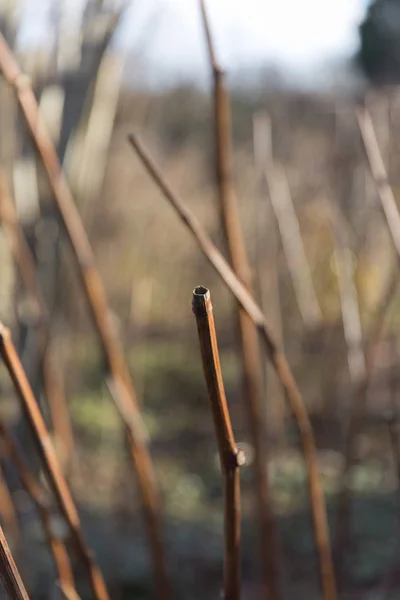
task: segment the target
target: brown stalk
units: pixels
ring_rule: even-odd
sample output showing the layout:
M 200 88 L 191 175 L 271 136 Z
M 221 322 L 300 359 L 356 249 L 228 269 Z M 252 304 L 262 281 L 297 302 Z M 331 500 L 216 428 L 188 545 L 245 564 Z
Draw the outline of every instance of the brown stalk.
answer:
M 305 405 L 285 355 L 278 346 L 270 330 L 262 311 L 207 234 L 196 218 L 169 186 L 165 180 L 162 173 L 136 136 L 130 134 L 129 141 L 148 172 L 180 218 L 193 235 L 203 253 L 256 326 L 265 346 L 269 358 L 286 393 L 291 410 L 297 422 L 300 434 L 307 467 L 309 488 L 312 508 L 313 523 L 319 562 L 319 568 L 322 588 L 325 600 L 333 600 L 337 599 L 334 571 L 330 545 L 328 521 L 324 495 L 319 476 L 316 446 L 311 424 Z
M 277 536 L 266 468 L 267 456 L 262 414 L 262 375 L 260 350 L 256 327 L 239 303 L 237 315 L 246 399 L 245 403 L 253 446 L 258 508 L 259 530 L 261 546 L 262 572 L 264 587 L 264 596 L 276 600 L 282 597 L 279 587 L 279 573 L 277 557 Z M 216 175 L 222 227 L 231 264 L 235 273 L 245 286 L 248 292 L 253 295 L 251 276 L 237 205 L 232 172 L 232 157 L 230 104 L 225 82 L 225 75 L 217 63 L 204 0 L 200 0 L 201 10 L 214 83 L 215 139 L 216 151 Z
M 69 415 L 62 376 L 55 362 L 52 350 L 48 345 L 50 338 L 50 323 L 48 311 L 37 279 L 35 261 L 26 239 L 8 190 L 4 175 L 0 171 L 0 223 L 3 227 L 9 240 L 12 254 L 27 292 L 35 302 L 35 307 L 38 311 L 37 320 L 40 338 L 40 349 L 43 355 L 41 360 L 44 386 L 49 406 L 56 442 L 61 451 L 61 462 L 64 471 L 67 471 L 71 461 L 74 447 L 74 442 L 71 423 Z
M 12 600 L 29 600 L 29 597 L 23 583 L 1 527 L 0 528 L 0 577 L 8 597 Z
M 15 87 L 20 106 L 30 129 L 49 179 L 54 198 L 77 262 L 82 283 L 113 382 L 119 396 L 118 410 L 123 421 L 132 459 L 135 466 L 143 505 L 155 575 L 158 597 L 167 600 L 171 595 L 160 531 L 160 499 L 151 458 L 147 447 L 141 439 L 137 439 L 136 430 L 132 423 L 142 420 L 135 392 L 124 357 L 121 344 L 111 319 L 111 314 L 103 285 L 95 261 L 94 255 L 68 183 L 61 167 L 58 157 L 44 123 L 40 116 L 36 99 L 27 76 L 23 74 L 3 37 L 0 34 L 0 67 L 6 80 Z
M 6 452 L 12 461 L 19 475 L 21 481 L 27 492 L 36 506 L 50 547 L 53 555 L 58 574 L 60 584 L 63 588 L 71 590 L 77 598 L 72 570 L 67 550 L 62 540 L 54 535 L 52 525 L 52 519 L 45 493 L 40 485 L 31 472 L 12 437 L 5 425 L 2 419 L 0 419 L 0 438 L 2 439 Z
M 209 290 L 199 286 L 193 292 L 192 307 L 197 323 L 204 373 L 210 400 L 223 478 L 224 496 L 224 525 L 225 537 L 224 560 L 224 600 L 240 600 L 241 594 L 240 533 L 240 488 L 239 467 L 245 463 L 244 453 L 237 450 L 232 427 L 223 382 L 211 299 Z
M 76 506 L 61 469 L 49 434 L 25 373 L 14 347 L 9 331 L 0 322 L 0 354 L 7 369 L 21 402 L 22 409 L 30 427 L 32 435 L 45 470 L 49 483 L 56 498 L 61 512 L 67 523 L 78 554 L 88 572 L 94 595 L 97 600 L 108 600 L 109 596 L 101 573 L 83 537 L 80 521 Z

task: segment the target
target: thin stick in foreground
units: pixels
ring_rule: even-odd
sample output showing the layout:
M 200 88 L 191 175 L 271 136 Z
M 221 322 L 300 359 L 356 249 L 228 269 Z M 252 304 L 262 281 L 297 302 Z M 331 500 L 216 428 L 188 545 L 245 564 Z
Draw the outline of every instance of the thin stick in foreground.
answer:
M 262 400 L 262 377 L 260 348 L 256 327 L 240 303 L 236 303 L 236 313 L 244 381 L 244 401 L 254 453 L 254 467 L 258 516 L 258 533 L 260 541 L 261 559 L 261 569 L 263 585 L 263 598 L 270 600 L 280 600 L 279 570 L 277 550 L 277 533 L 269 486 L 267 470 L 268 455 L 265 440 Z M 230 262 L 236 275 L 243 283 L 250 294 L 254 296 L 251 273 L 238 208 L 233 175 L 231 129 L 232 129 L 230 103 L 224 73 L 217 63 L 210 27 L 205 6 L 205 0 L 201 0 L 200 5 L 207 43 L 210 63 L 213 76 L 213 88 L 215 123 L 215 156 L 216 178 L 221 223 Z
M 0 417 L 0 437 L 5 447 L 6 452 L 15 466 L 21 481 L 25 489 L 36 506 L 50 547 L 53 555 L 58 574 L 60 585 L 65 589 L 72 590 L 77 598 L 72 570 L 67 550 L 63 540 L 53 534 L 52 519 L 44 490 L 29 469 L 17 446 L 2 419 Z
M 224 492 L 224 523 L 225 537 L 224 560 L 224 600 L 239 600 L 241 595 L 240 558 L 240 490 L 239 467 L 243 465 L 245 461 L 244 454 L 237 449 L 234 437 L 225 394 L 222 376 L 210 293 L 206 288 L 198 286 L 193 292 L 192 307 L 197 323 L 204 373 L 210 400 L 223 478 Z
M 79 268 L 79 273 L 88 303 L 115 389 L 119 396 L 118 411 L 123 422 L 132 459 L 136 472 L 143 506 L 155 576 L 158 598 L 164 600 L 171 598 L 170 585 L 161 537 L 161 525 L 160 521 L 161 503 L 150 453 L 142 439 L 138 439 L 135 423 L 142 420 L 133 384 L 125 360 L 121 343 L 112 321 L 107 298 L 90 243 L 75 203 L 71 190 L 44 122 L 41 117 L 36 99 L 28 78 L 21 70 L 3 36 L 0 33 L 0 68 L 7 82 L 15 87 L 21 109 L 32 135 L 46 171 L 56 204 Z
M 1 527 L 0 528 L 0 577 L 8 597 L 12 600 L 29 600 L 29 597 L 23 583 Z
M 263 313 L 258 305 L 238 278 L 199 222 L 183 202 L 171 189 L 165 180 L 162 173 L 139 140 L 136 136 L 130 135 L 129 140 L 141 161 L 159 188 L 194 237 L 203 253 L 237 300 L 248 314 L 256 326 L 265 346 L 268 357 L 272 364 L 285 391 L 292 412 L 297 422 L 301 438 L 307 469 L 314 530 L 319 562 L 319 572 L 325 600 L 336 600 L 337 596 L 325 499 L 319 475 L 315 440 L 307 410 L 285 355 L 280 349 L 271 333 Z
M 84 540 L 79 517 L 75 503 L 61 470 L 51 439 L 21 363 L 12 342 L 10 332 L 0 322 L 0 355 L 7 369 L 16 391 L 20 399 L 23 412 L 29 424 L 36 447 L 46 473 L 51 488 L 56 498 L 61 511 L 67 523 L 78 554 L 88 573 L 94 595 L 97 600 L 108 600 L 109 596 L 101 572 Z

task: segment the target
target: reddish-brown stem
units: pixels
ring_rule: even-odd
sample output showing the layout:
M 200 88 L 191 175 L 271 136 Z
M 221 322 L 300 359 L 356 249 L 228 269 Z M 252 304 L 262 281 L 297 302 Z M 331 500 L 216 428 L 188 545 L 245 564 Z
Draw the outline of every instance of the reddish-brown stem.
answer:
M 0 526 L 0 577 L 7 594 L 11 600 L 29 600 L 29 597 L 26 591 L 23 583 L 4 535 L 2 528 Z
M 27 492 L 36 506 L 50 547 L 53 555 L 58 574 L 60 585 L 65 589 L 71 590 L 78 597 L 75 588 L 73 574 L 67 550 L 62 540 L 53 534 L 52 519 L 45 493 L 41 486 L 29 469 L 25 461 L 11 435 L 0 417 L 0 437 L 5 447 L 6 452 L 12 461 Z
M 0 355 L 6 367 L 21 402 L 23 412 L 29 424 L 33 438 L 45 470 L 49 483 L 56 498 L 60 509 L 69 527 L 71 535 L 80 558 L 87 569 L 94 595 L 97 600 L 108 600 L 109 596 L 101 572 L 84 540 L 79 517 L 76 506 L 59 464 L 51 439 L 21 363 L 13 345 L 9 331 L 0 322 Z
M 32 135 L 46 171 L 56 204 L 79 268 L 79 273 L 93 319 L 103 350 L 118 399 L 117 408 L 123 421 L 132 459 L 135 466 L 143 505 L 155 575 L 158 599 L 167 600 L 171 597 L 170 586 L 161 538 L 161 527 L 160 520 L 161 504 L 152 461 L 147 447 L 142 438 L 138 437 L 136 423 L 141 422 L 141 415 L 132 381 L 124 357 L 122 346 L 112 321 L 111 314 L 104 288 L 96 265 L 93 252 L 71 191 L 52 142 L 39 111 L 37 102 L 28 77 L 22 72 L 4 38 L 0 34 L 0 67 L 6 80 L 15 87 L 21 109 Z
M 261 309 L 238 278 L 199 222 L 179 197 L 174 193 L 165 180 L 162 173 L 139 140 L 136 136 L 130 135 L 129 140 L 136 153 L 159 188 L 194 237 L 203 253 L 256 326 L 260 336 L 265 346 L 267 354 L 286 393 L 291 410 L 297 422 L 301 438 L 307 468 L 315 537 L 319 560 L 319 572 L 325 600 L 336 600 L 337 595 L 330 541 L 329 529 L 325 499 L 319 475 L 316 446 L 311 424 L 306 407 L 287 360 L 284 354 L 278 346 L 271 332 Z
M 277 535 L 266 467 L 268 460 L 262 412 L 262 377 L 260 349 L 256 327 L 239 303 L 237 309 L 238 329 L 244 376 L 246 407 L 254 454 L 254 462 L 257 492 L 260 545 L 261 549 L 263 586 L 264 592 L 263 597 L 273 600 L 279 600 L 281 596 L 279 581 L 277 554 Z M 226 87 L 224 74 L 217 62 L 204 0 L 200 0 L 201 11 L 214 83 L 215 143 L 215 164 L 221 222 L 230 261 L 235 273 L 245 286 L 249 293 L 253 295 L 252 279 L 237 204 L 233 178 L 232 157 L 230 103 Z
M 224 521 L 225 539 L 224 562 L 224 600 L 240 600 L 241 593 L 240 560 L 240 490 L 239 467 L 244 464 L 244 454 L 238 452 L 234 438 L 224 387 L 221 369 L 210 293 L 206 288 L 198 286 L 193 292 L 192 307 L 196 318 L 205 379 L 209 395 L 224 484 Z
M 41 362 L 45 392 L 48 401 L 55 438 L 59 445 L 61 452 L 60 460 L 64 471 L 68 470 L 72 457 L 74 443 L 71 423 L 68 410 L 63 380 L 59 370 L 55 363 L 53 354 L 49 346 L 50 336 L 50 325 L 48 311 L 37 279 L 35 261 L 20 224 L 5 181 L 4 175 L 0 171 L 0 223 L 3 227 L 9 240 L 12 254 L 27 292 L 36 303 L 35 307 L 38 313 L 36 317 L 40 339 L 40 350 L 43 356 Z

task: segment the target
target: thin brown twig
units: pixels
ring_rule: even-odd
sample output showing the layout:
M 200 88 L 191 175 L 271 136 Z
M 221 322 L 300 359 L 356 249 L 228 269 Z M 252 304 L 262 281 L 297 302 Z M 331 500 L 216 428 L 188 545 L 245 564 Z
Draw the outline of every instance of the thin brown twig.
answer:
M 1 527 L 0 528 L 0 577 L 7 594 L 11 600 L 29 600 L 29 597 L 23 583 L 21 578 Z
M 237 303 L 237 316 L 245 389 L 245 403 L 254 453 L 254 462 L 257 491 L 258 516 L 264 590 L 264 597 L 273 600 L 279 600 L 281 596 L 279 581 L 279 571 L 277 555 L 277 535 L 266 467 L 268 458 L 262 414 L 262 374 L 259 342 L 256 327 L 240 304 Z M 214 83 L 215 141 L 216 180 L 217 184 L 222 228 L 231 264 L 235 273 L 245 286 L 248 292 L 253 295 L 252 279 L 237 205 L 233 179 L 230 104 L 225 81 L 225 75 L 219 66 L 216 58 L 213 41 L 204 0 L 200 0 L 201 11 Z
M 4 445 L 7 454 L 13 463 L 19 475 L 21 481 L 27 492 L 36 506 L 50 547 L 53 555 L 58 574 L 60 584 L 64 589 L 72 590 L 76 597 L 78 595 L 75 589 L 74 578 L 67 550 L 62 540 L 53 533 L 52 519 L 45 492 L 32 473 L 26 463 L 11 435 L 1 418 L 0 419 L 0 437 Z
M 3 173 L 0 170 L 0 225 L 2 225 L 9 240 L 12 254 L 27 292 L 35 302 L 38 314 L 36 319 L 39 331 L 40 350 L 42 354 L 41 363 L 45 391 L 49 406 L 57 446 L 60 450 L 60 459 L 64 472 L 68 471 L 72 458 L 74 446 L 72 427 L 69 415 L 62 376 L 55 362 L 52 350 L 48 343 L 50 339 L 50 321 L 48 311 L 37 279 L 35 261 L 19 222 Z
M 333 600 L 337 599 L 334 571 L 330 543 L 329 529 L 325 499 L 319 475 L 316 446 L 313 432 L 310 420 L 300 392 L 285 355 L 280 349 L 271 333 L 263 313 L 243 284 L 238 278 L 199 222 L 179 197 L 174 193 L 165 180 L 163 175 L 137 137 L 131 134 L 128 139 L 141 161 L 156 184 L 194 237 L 203 253 L 232 293 L 250 317 L 256 326 L 265 346 L 267 354 L 277 374 L 286 393 L 291 410 L 297 422 L 300 434 L 307 467 L 308 479 L 312 510 L 314 530 L 318 554 L 321 583 L 325 600 Z
M 136 430 L 131 424 L 141 419 L 140 411 L 132 381 L 125 360 L 121 344 L 116 331 L 112 324 L 111 313 L 103 285 L 95 261 L 93 252 L 66 178 L 62 170 L 58 157 L 39 112 L 37 102 L 28 78 L 19 67 L 3 36 L 0 35 L 0 67 L 6 80 L 15 87 L 21 108 L 31 132 L 49 179 L 53 195 L 78 265 L 81 280 L 114 385 L 120 396 L 119 406 L 123 406 L 123 411 L 117 406 L 124 425 L 132 459 L 136 470 L 144 511 L 152 559 L 154 567 L 158 598 L 167 600 L 172 596 L 161 537 L 161 525 L 160 521 L 161 503 L 155 477 L 153 464 L 147 446 L 136 438 Z
M 244 453 L 238 451 L 234 437 L 224 387 L 220 363 L 217 339 L 213 314 L 213 309 L 209 290 L 200 286 L 193 291 L 192 308 L 196 318 L 205 379 L 210 400 L 224 484 L 224 522 L 225 538 L 224 561 L 224 600 L 240 600 L 241 595 L 240 540 L 240 488 L 239 467 L 245 463 Z
M 32 435 L 45 470 L 49 483 L 56 498 L 61 512 L 67 523 L 78 554 L 88 572 L 94 595 L 97 600 L 108 600 L 109 596 L 100 570 L 91 552 L 87 546 L 82 533 L 80 521 L 76 506 L 59 464 L 51 439 L 25 373 L 11 339 L 10 332 L 0 322 L 0 354 L 9 374 L 21 402 L 22 409 L 31 429 Z

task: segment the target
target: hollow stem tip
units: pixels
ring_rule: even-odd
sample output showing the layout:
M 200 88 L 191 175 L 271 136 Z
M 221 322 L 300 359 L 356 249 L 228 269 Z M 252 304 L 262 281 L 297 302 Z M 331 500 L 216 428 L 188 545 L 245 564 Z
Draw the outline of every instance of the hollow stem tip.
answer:
M 212 308 L 210 292 L 206 287 L 202 286 L 198 286 L 193 290 L 192 305 L 192 309 L 193 313 L 197 316 L 204 316 L 211 312 Z

